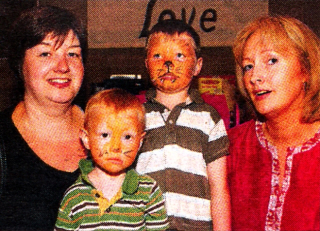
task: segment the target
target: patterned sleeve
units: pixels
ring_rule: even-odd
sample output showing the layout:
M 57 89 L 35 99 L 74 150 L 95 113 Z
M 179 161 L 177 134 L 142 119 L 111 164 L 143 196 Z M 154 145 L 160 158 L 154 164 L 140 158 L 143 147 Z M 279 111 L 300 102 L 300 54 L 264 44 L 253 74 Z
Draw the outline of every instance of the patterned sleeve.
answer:
M 73 219 L 68 215 L 71 213 L 67 212 L 68 210 L 68 198 L 71 196 L 67 193 L 66 193 L 62 201 L 59 209 L 57 218 L 54 230 L 57 231 L 69 231 L 74 230 L 78 227 L 75 226 L 77 225 Z
M 68 231 L 75 230 L 75 228 L 73 228 L 73 223 L 72 221 L 64 211 L 59 211 L 57 220 L 55 226 L 55 231 Z
M 163 196 L 161 191 L 159 187 L 155 181 L 153 186 L 149 197 L 149 201 L 146 206 L 145 215 L 147 230 L 165 230 L 168 228 L 168 224 L 167 215 L 165 208 L 165 204 Z

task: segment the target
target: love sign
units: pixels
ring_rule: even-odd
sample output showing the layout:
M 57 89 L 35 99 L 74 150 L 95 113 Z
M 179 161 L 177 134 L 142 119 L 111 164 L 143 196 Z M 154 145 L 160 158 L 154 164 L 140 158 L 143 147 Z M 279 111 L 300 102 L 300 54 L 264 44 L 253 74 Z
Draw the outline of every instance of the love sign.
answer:
M 200 36 L 202 46 L 207 46 L 211 47 L 218 46 L 230 46 L 232 43 L 237 32 L 247 23 L 257 17 L 268 13 L 268 0 L 88 0 L 88 24 L 89 48 L 107 48 L 144 47 L 145 43 L 145 38 L 149 30 L 160 20 L 174 18 L 183 20 L 193 26 Z

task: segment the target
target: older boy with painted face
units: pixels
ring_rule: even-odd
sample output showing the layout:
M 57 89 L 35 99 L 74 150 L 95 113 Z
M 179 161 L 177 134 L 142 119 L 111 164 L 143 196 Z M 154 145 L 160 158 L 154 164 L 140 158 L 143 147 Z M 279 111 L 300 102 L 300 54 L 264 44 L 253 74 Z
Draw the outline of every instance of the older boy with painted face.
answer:
M 149 102 L 145 103 L 147 124 L 146 128 L 147 133 L 137 161 L 136 170 L 141 173 L 146 173 L 155 178 L 164 192 L 167 212 L 169 217 L 171 230 L 213 230 L 230 230 L 230 206 L 229 193 L 226 178 L 226 155 L 228 155 L 228 140 L 223 121 L 215 110 L 203 101 L 199 93 L 194 89 L 189 89 L 193 76 L 199 75 L 202 65 L 202 59 L 199 55 L 200 47 L 200 39 L 198 35 L 190 26 L 179 20 L 164 20 L 153 27 L 147 40 L 147 57 L 145 62 L 152 82 L 155 88 L 147 92 L 146 96 Z
M 85 147 L 91 151 L 92 161 L 84 160 L 80 161 L 81 176 L 66 192 L 61 204 L 56 225 L 56 230 L 155 230 L 165 230 L 167 226 L 167 217 L 161 192 L 155 181 L 147 176 L 138 175 L 131 167 L 144 137 L 145 119 L 144 108 L 136 97 L 119 88 L 100 92 L 91 98 L 87 105 L 85 113 L 85 125 L 81 137 Z

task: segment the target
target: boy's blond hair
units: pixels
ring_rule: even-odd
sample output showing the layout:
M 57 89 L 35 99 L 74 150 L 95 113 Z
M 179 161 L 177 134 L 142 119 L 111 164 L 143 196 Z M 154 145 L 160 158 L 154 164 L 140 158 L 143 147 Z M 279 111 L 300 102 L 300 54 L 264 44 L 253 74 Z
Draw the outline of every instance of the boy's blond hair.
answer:
M 84 127 L 86 130 L 88 127 L 88 123 L 90 119 L 90 113 L 94 108 L 101 107 L 107 110 L 110 109 L 110 113 L 131 112 L 135 113 L 141 126 L 142 132 L 145 128 L 145 110 L 143 106 L 137 97 L 133 95 L 122 89 L 116 88 L 105 90 L 99 92 L 90 98 L 86 106 L 85 112 Z

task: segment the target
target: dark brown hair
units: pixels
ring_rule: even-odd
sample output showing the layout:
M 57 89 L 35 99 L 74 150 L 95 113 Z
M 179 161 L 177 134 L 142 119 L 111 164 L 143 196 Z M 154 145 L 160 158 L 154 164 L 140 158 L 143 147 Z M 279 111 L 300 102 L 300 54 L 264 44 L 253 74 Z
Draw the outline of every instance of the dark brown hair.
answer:
M 18 77 L 21 81 L 23 78 L 21 70 L 26 50 L 27 50 L 41 43 L 48 34 L 52 34 L 54 38 L 57 37 L 57 44 L 62 44 L 68 33 L 71 29 L 73 31 L 79 40 L 81 49 L 82 59 L 85 60 L 87 49 L 87 33 L 80 20 L 77 19 L 74 14 L 67 10 L 58 7 L 50 6 L 46 6 L 42 7 L 36 7 L 29 9 L 22 13 L 18 19 L 14 23 L 9 38 L 9 45 L 8 62 L 16 77 Z
M 193 40 L 194 41 L 196 57 L 199 58 L 200 56 L 201 47 L 200 42 L 200 38 L 198 34 L 194 29 L 193 27 L 181 20 L 175 19 L 168 19 L 166 20 L 162 20 L 153 26 L 148 35 L 146 42 L 146 49 L 148 49 L 148 45 L 149 39 L 153 34 L 160 33 L 164 33 L 170 35 L 178 34 L 179 35 L 183 33 L 185 33 L 189 35 Z

